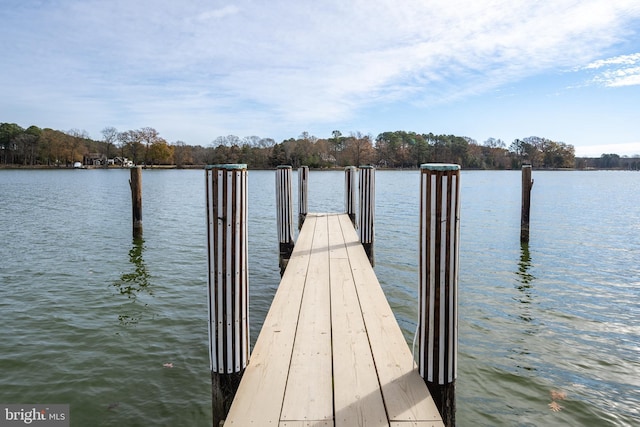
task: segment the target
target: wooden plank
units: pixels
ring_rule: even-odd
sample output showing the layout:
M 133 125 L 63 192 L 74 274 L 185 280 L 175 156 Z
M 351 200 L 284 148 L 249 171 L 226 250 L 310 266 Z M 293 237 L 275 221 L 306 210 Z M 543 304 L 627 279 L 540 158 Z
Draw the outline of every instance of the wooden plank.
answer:
M 333 401 L 332 378 L 330 297 L 328 227 L 327 215 L 316 217 L 316 223 L 308 270 L 304 286 L 304 290 L 291 362 L 280 420 L 333 420 Z
M 443 425 L 441 421 L 398 421 L 394 422 L 390 422 L 389 427 L 439 427 Z
M 339 218 L 343 231 L 362 312 L 376 367 L 388 416 L 390 421 L 439 421 L 439 425 L 443 425 L 438 411 L 423 380 L 420 376 L 415 366 L 413 358 L 374 272 L 361 245 L 351 244 L 359 240 L 347 216 L 341 214 Z
M 278 427 L 333 427 L 334 425 L 333 420 L 311 420 L 307 421 L 281 421 Z
M 388 426 L 387 418 L 371 350 L 362 316 L 349 261 L 346 257 L 347 251 L 338 216 L 329 216 L 329 245 L 332 254 L 330 270 L 331 288 L 331 305 L 333 348 L 335 426 Z
M 303 284 L 309 265 L 315 218 L 308 217 L 301 232 L 291 258 L 268 313 L 226 420 L 225 425 L 247 426 L 252 425 L 278 425 L 296 330 L 296 324 L 299 314 L 303 292 Z
M 372 354 L 359 304 L 348 259 L 333 259 L 331 263 L 331 286 L 333 333 L 333 341 L 335 417 L 336 426 L 388 426 L 387 418 Z
M 344 236 L 340 223 L 339 216 L 335 214 L 328 216 L 329 243 L 329 252 L 331 260 L 338 258 L 347 259 L 348 255 L 346 248 Z

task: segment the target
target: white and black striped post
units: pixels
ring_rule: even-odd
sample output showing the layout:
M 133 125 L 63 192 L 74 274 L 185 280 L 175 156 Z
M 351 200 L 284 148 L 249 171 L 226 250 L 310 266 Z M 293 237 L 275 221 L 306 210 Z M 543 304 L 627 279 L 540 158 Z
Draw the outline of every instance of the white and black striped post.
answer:
M 308 212 L 308 184 L 309 170 L 308 166 L 301 166 L 298 170 L 298 202 L 299 210 L 298 225 L 298 229 L 301 230 L 307 214 Z
M 375 168 L 372 166 L 360 166 L 359 175 L 359 228 L 358 228 L 360 240 L 372 266 L 374 265 L 374 227 L 375 205 Z
M 294 247 L 294 240 L 292 214 L 293 209 L 292 192 L 292 167 L 282 165 L 277 167 L 276 172 L 276 192 L 277 220 L 279 247 L 279 261 L 281 274 L 284 273 Z
M 356 220 L 356 191 L 357 187 L 356 182 L 356 178 L 357 168 L 354 166 L 347 166 L 345 169 L 345 210 L 352 222 L 355 227 L 357 223 Z
M 420 239 L 419 358 L 419 369 L 447 426 L 455 426 L 455 382 L 457 371 L 458 323 L 457 316 L 458 304 L 459 212 L 460 166 L 453 164 L 436 164 L 421 164 Z
M 249 359 L 249 347 L 250 343 L 248 305 L 249 301 L 248 286 L 247 180 L 247 168 L 245 164 L 210 165 L 206 169 L 206 191 L 208 258 L 209 338 L 212 391 L 213 425 L 218 426 L 226 417 Z

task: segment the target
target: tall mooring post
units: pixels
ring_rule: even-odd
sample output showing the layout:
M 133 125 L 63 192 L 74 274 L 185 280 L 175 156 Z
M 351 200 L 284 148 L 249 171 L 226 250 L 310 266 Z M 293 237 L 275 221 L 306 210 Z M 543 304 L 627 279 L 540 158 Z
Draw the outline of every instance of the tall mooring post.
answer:
M 522 196 L 521 219 L 521 228 L 520 239 L 521 243 L 529 243 L 529 227 L 531 191 L 534 182 L 532 178 L 532 164 L 522 164 Z
M 309 170 L 308 166 L 301 166 L 298 170 L 298 204 L 299 208 L 298 225 L 298 229 L 301 230 L 305 219 L 308 212 L 308 186 Z
M 217 427 L 226 417 L 249 359 L 249 324 L 248 305 L 249 301 L 248 286 L 247 183 L 247 168 L 245 164 L 210 165 L 206 169 L 206 191 L 208 262 L 209 340 L 212 394 L 213 426 Z
M 294 240 L 292 216 L 293 207 L 292 196 L 292 166 L 277 166 L 276 173 L 276 194 L 277 216 L 277 222 L 279 246 L 279 262 L 282 275 L 285 270 L 292 253 L 294 245 Z
M 420 229 L 420 263 L 419 358 L 418 362 L 420 374 L 424 379 L 439 410 L 446 426 L 455 426 L 455 382 L 457 371 L 458 323 L 457 317 L 458 303 L 459 213 L 460 166 L 452 164 L 422 164 L 421 170 Z
M 373 267 L 374 264 L 374 227 L 375 205 L 375 168 L 372 166 L 360 166 L 359 175 L 359 226 L 358 230 L 360 239 L 370 262 Z
M 143 233 L 142 212 L 142 170 L 141 166 L 137 166 L 130 169 L 130 181 L 129 181 L 132 199 L 132 212 L 133 234 L 133 239 L 141 238 Z
M 357 168 L 354 166 L 347 166 L 345 169 L 345 211 L 348 215 L 355 227 L 357 223 L 356 218 L 356 194 L 357 186 L 356 182 L 357 174 Z

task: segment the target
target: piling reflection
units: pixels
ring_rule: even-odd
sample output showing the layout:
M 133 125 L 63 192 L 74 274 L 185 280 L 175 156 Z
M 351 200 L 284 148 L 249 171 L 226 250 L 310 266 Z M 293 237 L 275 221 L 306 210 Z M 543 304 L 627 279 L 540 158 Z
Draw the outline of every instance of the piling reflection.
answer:
M 518 280 L 516 287 L 520 292 L 518 302 L 527 306 L 532 303 L 532 283 L 536 278 L 529 271 L 532 266 L 528 243 L 522 241 L 521 245 L 520 258 L 518 265 L 518 269 L 516 273 Z M 523 307 L 520 317 L 523 321 L 530 322 L 533 320 L 531 314 L 530 307 Z
M 152 296 L 149 286 L 150 275 L 143 257 L 144 249 L 145 251 L 144 239 L 140 237 L 134 238 L 132 247 L 129 251 L 129 261 L 133 267 L 133 271 L 121 275 L 118 281 L 113 284 L 117 289 L 120 295 L 125 295 L 130 302 L 122 306 L 122 313 L 118 315 L 119 322 L 124 325 L 130 325 L 138 323 L 147 304 L 145 303 L 141 304 L 138 300 L 138 296 L 143 292 Z
M 517 274 L 520 279 L 520 284 L 517 288 L 521 290 L 530 288 L 530 284 L 535 278 L 531 273 L 530 275 L 529 270 L 532 266 L 528 243 L 521 243 L 521 251 Z
M 529 250 L 529 246 L 527 242 L 521 242 L 520 253 L 517 270 L 515 272 L 517 279 L 515 288 L 519 291 L 514 299 L 519 303 L 516 308 L 517 316 L 524 323 L 520 329 L 520 333 L 513 336 L 514 342 L 514 346 L 511 351 L 515 365 L 519 370 L 532 371 L 537 371 L 535 362 L 536 358 L 536 349 L 531 347 L 532 339 L 539 331 L 539 324 L 535 321 L 534 294 L 533 282 L 536 278 L 529 272 L 533 266 Z

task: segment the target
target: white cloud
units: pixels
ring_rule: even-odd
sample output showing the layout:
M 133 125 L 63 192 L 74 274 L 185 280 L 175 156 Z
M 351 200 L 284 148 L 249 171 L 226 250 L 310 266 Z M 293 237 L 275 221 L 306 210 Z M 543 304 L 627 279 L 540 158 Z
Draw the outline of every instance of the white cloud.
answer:
M 199 21 L 218 20 L 229 16 L 238 13 L 240 9 L 234 5 L 228 5 L 218 9 L 208 10 L 201 13 L 195 18 Z
M 603 85 L 607 87 L 619 87 L 640 85 L 640 52 L 633 54 L 617 56 L 612 58 L 597 60 L 583 67 L 584 70 L 599 70 L 598 74 L 592 79 L 592 82 Z
M 584 69 L 598 69 L 609 66 L 614 65 L 634 65 L 640 62 L 640 53 L 636 53 L 634 54 L 624 55 L 618 56 L 611 58 L 594 61 L 584 67 Z

